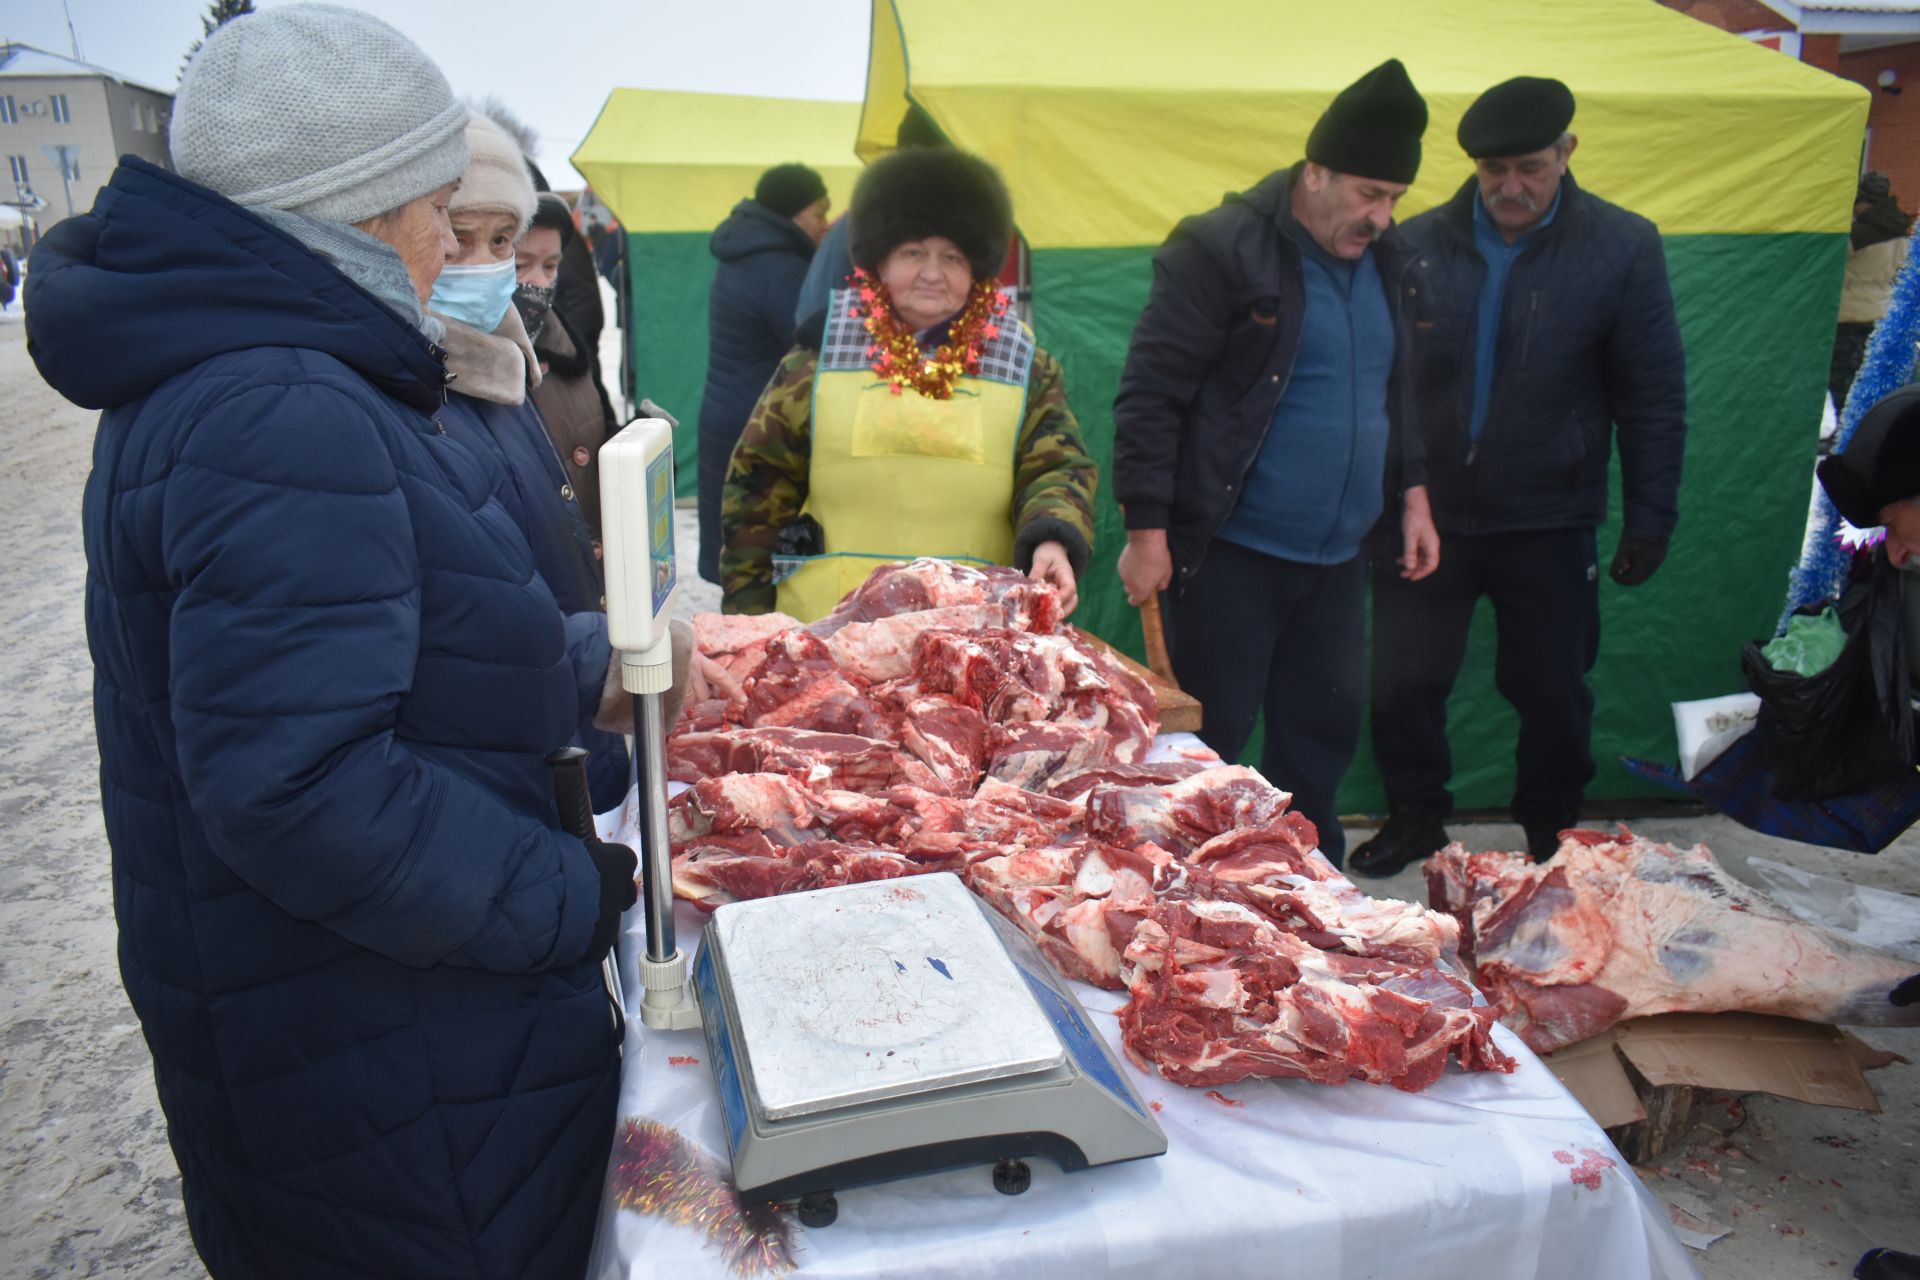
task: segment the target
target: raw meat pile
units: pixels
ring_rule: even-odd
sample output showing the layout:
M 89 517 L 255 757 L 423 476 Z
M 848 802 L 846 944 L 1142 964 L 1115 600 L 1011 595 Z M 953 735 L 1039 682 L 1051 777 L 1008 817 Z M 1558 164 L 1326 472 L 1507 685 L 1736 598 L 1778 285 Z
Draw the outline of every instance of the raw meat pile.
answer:
M 951 871 L 1025 931 L 1064 974 L 1131 995 L 1121 1014 L 1124 1047 L 1138 1062 L 1183 1085 L 1215 1085 L 1258 1075 L 1426 1087 L 1453 1057 L 1469 1069 L 1512 1070 L 1490 1037 L 1494 1011 L 1451 973 L 1459 932 L 1450 917 L 1362 894 L 1318 853 L 1315 828 L 1256 772 L 1206 758 L 1146 762 L 1158 722 L 1150 688 L 1061 623 L 1055 593 L 1015 572 L 922 561 L 880 570 L 826 618 L 806 628 L 783 616 L 696 618 L 696 643 L 739 683 L 738 695 L 689 706 L 667 745 L 670 777 L 692 785 L 669 806 L 675 892 L 703 906 L 905 874 Z
M 1914 974 L 1911 962 L 1855 944 L 1796 918 L 1773 901 L 1729 876 L 1702 844 L 1683 850 L 1640 838 L 1623 828 L 1617 837 L 1590 830 L 1567 830 L 1555 858 L 1541 866 L 1516 853 L 1469 853 L 1456 842 L 1427 863 L 1430 903 L 1460 920 L 1463 956 L 1476 966 L 1477 980 L 1506 1023 L 1542 1053 L 1588 1038 L 1624 1018 L 1668 1012 L 1750 1011 L 1845 1025 L 1920 1025 L 1920 1006 L 1896 1007 L 1887 1000 L 1890 989 Z

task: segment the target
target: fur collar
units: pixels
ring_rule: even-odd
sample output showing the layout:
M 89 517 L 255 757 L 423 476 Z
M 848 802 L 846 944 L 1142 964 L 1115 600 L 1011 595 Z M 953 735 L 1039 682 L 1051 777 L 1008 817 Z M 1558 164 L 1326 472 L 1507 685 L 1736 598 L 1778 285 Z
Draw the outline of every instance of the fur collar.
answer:
M 447 371 L 454 376 L 448 389 L 485 401 L 513 406 L 523 403 L 530 387 L 540 384 L 539 363 L 516 308 L 509 306 L 499 326 L 490 335 L 453 319 L 442 317 L 447 331 L 444 343 Z

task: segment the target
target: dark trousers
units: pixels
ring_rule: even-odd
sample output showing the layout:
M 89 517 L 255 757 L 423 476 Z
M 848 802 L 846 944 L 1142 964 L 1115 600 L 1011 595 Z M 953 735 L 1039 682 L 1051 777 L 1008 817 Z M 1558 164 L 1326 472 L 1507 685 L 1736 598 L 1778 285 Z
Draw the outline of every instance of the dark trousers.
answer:
M 1338 867 L 1344 859 L 1344 836 L 1337 820 L 1336 793 L 1357 748 L 1361 721 L 1365 567 L 1361 556 L 1331 567 L 1287 561 L 1216 539 L 1183 591 L 1168 594 L 1164 603 L 1169 651 L 1180 685 L 1203 704 L 1203 723 L 1199 736 L 1226 760 L 1235 761 L 1249 740 L 1258 712 L 1266 713 L 1261 771 L 1272 784 L 1294 793 L 1294 806 L 1318 827 L 1321 851 Z
M 1846 399 L 1864 356 L 1874 325 L 1848 322 L 1837 325 L 1835 342 L 1831 353 L 1829 389 L 1834 398 L 1836 413 L 1844 408 Z
M 1590 739 L 1594 699 L 1585 679 L 1597 658 L 1599 626 L 1595 533 L 1587 528 L 1473 536 L 1442 534 L 1441 566 L 1425 580 L 1408 583 L 1386 564 L 1374 576 L 1371 728 L 1374 753 L 1393 813 L 1444 818 L 1452 812 L 1451 763 L 1446 720 L 1447 702 L 1463 660 L 1475 604 L 1484 595 L 1493 603 L 1497 632 L 1495 687 L 1520 716 L 1512 815 L 1520 823 L 1572 823 L 1594 770 Z

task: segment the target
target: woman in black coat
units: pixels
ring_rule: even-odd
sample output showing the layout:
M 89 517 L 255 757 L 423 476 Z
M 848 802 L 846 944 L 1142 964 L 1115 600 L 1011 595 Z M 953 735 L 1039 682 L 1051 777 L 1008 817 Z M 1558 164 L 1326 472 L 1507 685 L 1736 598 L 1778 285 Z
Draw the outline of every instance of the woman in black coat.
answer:
M 772 372 L 793 345 L 795 305 L 812 256 L 826 229 L 829 200 L 821 176 L 803 165 L 787 164 L 768 170 L 758 181 L 754 198 L 740 201 L 711 237 L 710 248 L 718 263 L 709 303 L 709 365 L 699 419 L 699 576 L 718 584 L 721 492 L 733 448 Z

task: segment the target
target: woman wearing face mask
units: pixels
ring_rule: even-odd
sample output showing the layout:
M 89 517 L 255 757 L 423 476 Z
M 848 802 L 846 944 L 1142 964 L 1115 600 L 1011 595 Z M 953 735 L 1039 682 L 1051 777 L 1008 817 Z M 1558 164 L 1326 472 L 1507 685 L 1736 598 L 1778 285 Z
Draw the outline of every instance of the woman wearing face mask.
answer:
M 563 256 L 577 235 L 570 211 L 563 198 L 548 192 L 539 194 L 532 224 L 514 248 L 518 283 L 514 301 L 535 348 L 541 378 L 531 393 L 569 478 L 586 525 L 597 546 L 600 534 L 598 449 L 616 429 L 612 410 L 595 376 L 590 347 L 561 310 L 552 305 Z
M 83 512 L 101 790 L 124 983 L 148 1045 L 193 1240 L 216 1280 L 583 1275 L 614 1127 L 619 1063 L 599 967 L 633 894 L 634 854 L 561 831 L 543 756 L 565 743 L 600 681 L 571 661 L 563 619 L 496 491 L 489 461 L 449 436 L 438 331 L 421 306 L 453 246 L 446 206 L 467 162 L 466 113 L 431 60 L 392 27 L 350 9 L 289 4 L 232 20 L 211 35 L 185 71 L 170 124 L 173 173 L 127 156 L 90 213 L 61 222 L 35 249 L 32 354 L 50 385 L 101 414 Z M 106 856 L 83 835 L 76 858 Z
M 457 248 L 434 285 L 428 308 L 444 325 L 449 397 L 443 417 L 452 436 L 497 460 L 506 480 L 500 497 L 532 547 L 535 567 L 567 617 L 570 648 L 582 670 L 615 671 L 606 629 L 603 577 L 577 494 L 528 392 L 543 376 L 515 297 L 518 285 L 514 246 L 534 215 L 536 196 L 524 159 L 513 140 L 491 120 L 474 115 L 465 129 L 471 161 L 449 210 Z M 630 771 L 622 737 L 593 726 L 598 704 L 584 709 L 578 744 L 590 751 L 590 789 L 603 808 L 626 793 Z M 630 704 L 607 679 L 607 724 L 631 723 Z

